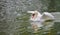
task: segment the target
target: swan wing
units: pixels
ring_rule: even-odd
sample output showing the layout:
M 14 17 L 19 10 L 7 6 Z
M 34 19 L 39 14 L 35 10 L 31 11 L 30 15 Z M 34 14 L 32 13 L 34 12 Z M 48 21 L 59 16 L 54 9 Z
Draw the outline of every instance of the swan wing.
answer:
M 46 21 L 47 20 L 54 20 L 55 19 L 53 15 L 51 13 L 45 12 L 42 14 L 42 19 Z

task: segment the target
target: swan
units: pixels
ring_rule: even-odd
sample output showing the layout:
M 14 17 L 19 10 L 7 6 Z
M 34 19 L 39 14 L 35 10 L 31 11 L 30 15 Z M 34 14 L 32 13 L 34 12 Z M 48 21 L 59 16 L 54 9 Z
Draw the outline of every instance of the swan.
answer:
M 43 12 L 42 14 L 36 10 L 34 11 L 27 11 L 27 13 L 31 13 L 30 19 L 28 20 L 32 21 L 31 24 L 34 31 L 37 32 L 39 28 L 43 27 L 44 25 L 46 30 L 47 28 L 48 30 L 48 28 L 53 26 L 53 23 L 51 22 L 53 22 L 55 18 L 54 17 L 51 13 L 47 12 Z

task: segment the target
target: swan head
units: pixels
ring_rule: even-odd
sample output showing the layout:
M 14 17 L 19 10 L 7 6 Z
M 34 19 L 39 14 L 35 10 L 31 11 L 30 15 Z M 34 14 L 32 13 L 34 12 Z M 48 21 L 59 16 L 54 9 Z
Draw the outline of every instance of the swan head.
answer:
M 40 13 L 36 10 L 34 11 L 28 11 L 26 12 L 32 14 L 32 16 L 39 15 L 41 15 L 41 13 Z

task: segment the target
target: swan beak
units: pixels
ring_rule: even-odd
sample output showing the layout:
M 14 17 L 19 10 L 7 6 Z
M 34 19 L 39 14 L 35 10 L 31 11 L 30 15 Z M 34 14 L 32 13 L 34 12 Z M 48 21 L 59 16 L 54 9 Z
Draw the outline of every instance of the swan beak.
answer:
M 32 11 L 27 11 L 27 13 L 31 13 L 32 14 L 36 12 Z

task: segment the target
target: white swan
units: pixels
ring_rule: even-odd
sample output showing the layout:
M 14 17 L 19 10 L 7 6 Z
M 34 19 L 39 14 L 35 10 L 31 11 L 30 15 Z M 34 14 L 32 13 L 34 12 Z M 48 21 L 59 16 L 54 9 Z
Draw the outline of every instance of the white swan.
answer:
M 37 11 L 29 11 L 27 12 L 32 14 L 30 18 L 31 21 L 34 21 L 32 22 L 31 23 L 32 27 L 34 30 L 35 31 L 39 30 L 37 29 L 45 25 L 46 30 L 47 29 L 53 25 L 53 23 L 52 23 L 54 19 L 54 16 L 50 13 L 46 12 L 42 13 L 42 14 Z

